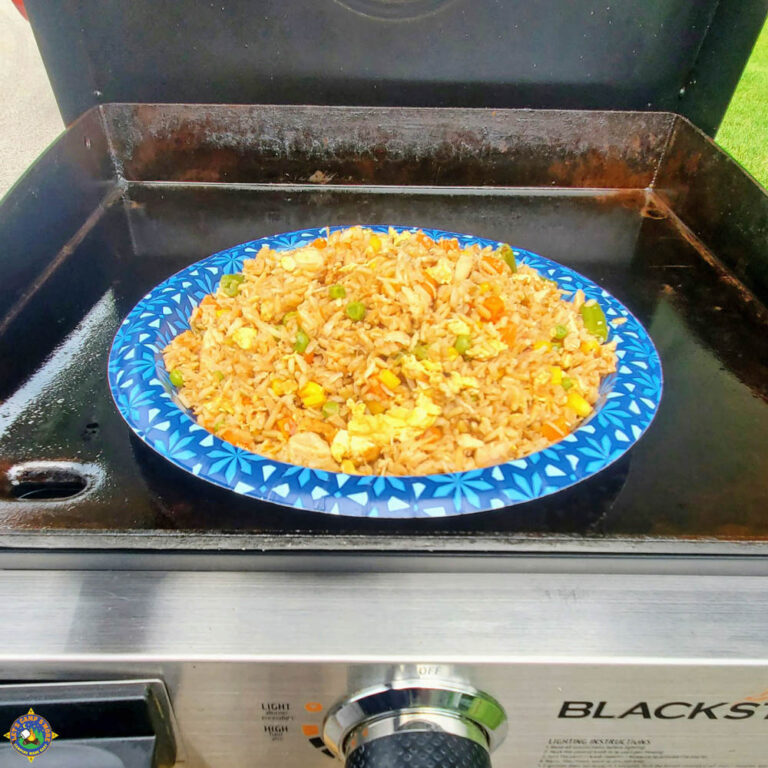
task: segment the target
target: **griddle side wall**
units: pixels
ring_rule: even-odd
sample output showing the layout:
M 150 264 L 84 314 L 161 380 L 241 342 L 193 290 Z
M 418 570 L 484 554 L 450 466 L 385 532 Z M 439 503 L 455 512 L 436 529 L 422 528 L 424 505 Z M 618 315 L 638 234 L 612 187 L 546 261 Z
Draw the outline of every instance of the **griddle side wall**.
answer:
M 676 118 L 670 142 L 654 184 L 654 190 L 661 200 L 671 208 L 687 228 L 746 286 L 764 303 L 768 302 L 768 194 L 735 160 L 714 145 L 710 139 L 684 118 Z

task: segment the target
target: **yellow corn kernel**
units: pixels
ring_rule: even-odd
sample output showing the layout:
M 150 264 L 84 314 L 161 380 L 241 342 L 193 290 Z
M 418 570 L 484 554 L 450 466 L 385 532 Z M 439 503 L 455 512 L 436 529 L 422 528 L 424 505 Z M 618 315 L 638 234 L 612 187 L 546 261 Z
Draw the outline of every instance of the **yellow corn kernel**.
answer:
M 280 259 L 280 264 L 283 269 L 291 273 L 296 267 L 296 262 L 294 258 L 290 256 L 285 256 Z
M 588 401 L 576 392 L 571 391 L 568 395 L 567 403 L 579 416 L 584 417 L 588 416 L 591 412 L 592 408 Z
M 551 379 L 551 383 L 555 385 L 559 385 L 562 383 L 563 373 L 562 369 L 558 366 L 551 366 L 550 369 Z
M 217 318 L 224 314 L 225 310 L 221 309 L 215 311 L 215 314 Z
M 391 371 L 387 369 L 383 369 L 378 373 L 378 377 L 382 384 L 391 390 L 395 389 L 402 383 L 399 377 Z
M 240 327 L 233 332 L 231 338 L 241 349 L 246 350 L 250 349 L 253 345 L 258 335 L 258 333 L 256 329 L 249 327 Z
M 293 393 L 297 390 L 298 386 L 296 382 L 291 380 L 281 379 L 272 379 L 270 386 L 275 395 L 280 396 Z
M 451 360 L 458 358 L 459 354 L 459 353 L 454 347 L 450 347 L 447 352 L 448 359 Z
M 386 406 L 382 403 L 378 401 L 374 400 L 366 401 L 366 405 L 369 411 L 373 415 L 377 415 L 386 411 Z
M 309 408 L 321 406 L 326 401 L 326 394 L 324 388 L 319 384 L 313 381 L 310 381 L 300 389 L 299 394 L 305 407 Z
M 589 339 L 581 342 L 580 348 L 582 352 L 586 354 L 599 348 L 600 345 L 598 341 L 594 339 Z
M 545 340 L 540 340 L 535 342 L 533 346 L 534 350 L 544 349 L 545 350 L 550 350 L 552 346 L 550 342 Z
M 341 468 L 342 472 L 349 474 L 355 473 L 356 468 L 354 463 L 350 459 L 346 459 L 341 462 Z
M 479 285 L 479 289 L 481 293 L 487 293 L 491 291 L 491 284 L 488 282 L 483 282 Z
M 381 250 L 382 246 L 382 242 L 379 236 L 375 234 L 372 234 L 369 241 L 369 245 L 374 252 L 377 253 Z

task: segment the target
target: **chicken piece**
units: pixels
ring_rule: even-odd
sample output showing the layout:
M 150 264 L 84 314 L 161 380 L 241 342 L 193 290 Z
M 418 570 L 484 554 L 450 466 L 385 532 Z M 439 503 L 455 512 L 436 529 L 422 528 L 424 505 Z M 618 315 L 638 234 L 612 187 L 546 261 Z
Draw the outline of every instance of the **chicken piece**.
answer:
M 338 468 L 332 458 L 329 444 L 317 433 L 304 431 L 306 432 L 298 432 L 290 437 L 287 444 L 287 452 L 289 461 L 294 464 L 325 470 L 333 471 Z
M 293 255 L 296 270 L 301 273 L 309 277 L 315 276 L 323 269 L 325 262 L 325 257 L 321 251 L 313 247 L 307 247 L 296 251 Z
M 473 258 L 472 254 L 462 251 L 457 260 L 454 273 L 455 282 L 460 282 L 466 279 L 471 272 L 473 264 Z
M 461 448 L 470 450 L 479 449 L 486 447 L 483 441 L 468 434 L 461 434 L 457 436 L 456 441 Z
M 475 449 L 475 460 L 478 467 L 484 467 L 502 463 L 506 461 L 510 458 L 512 452 L 508 443 L 496 441 L 495 442 L 483 444 Z

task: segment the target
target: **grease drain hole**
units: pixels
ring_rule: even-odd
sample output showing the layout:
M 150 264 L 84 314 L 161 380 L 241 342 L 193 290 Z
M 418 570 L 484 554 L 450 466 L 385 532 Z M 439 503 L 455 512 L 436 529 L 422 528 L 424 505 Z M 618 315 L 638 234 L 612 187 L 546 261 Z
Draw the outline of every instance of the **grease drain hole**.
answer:
M 72 462 L 29 462 L 13 466 L 7 471 L 4 495 L 8 498 L 23 501 L 52 501 L 68 499 L 83 493 L 92 483 L 95 475 L 93 466 Z

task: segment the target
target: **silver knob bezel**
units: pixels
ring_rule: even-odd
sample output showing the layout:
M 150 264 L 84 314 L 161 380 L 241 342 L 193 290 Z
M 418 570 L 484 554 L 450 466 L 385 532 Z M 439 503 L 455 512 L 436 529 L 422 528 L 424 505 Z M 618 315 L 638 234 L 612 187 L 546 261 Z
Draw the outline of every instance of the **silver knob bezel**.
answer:
M 394 724 L 393 716 L 416 716 L 426 720 L 447 717 L 453 720 L 435 720 L 434 724 L 439 728 L 457 720 L 467 721 L 481 730 L 485 736 L 489 751 L 493 751 L 505 738 L 507 726 L 506 715 L 500 704 L 491 696 L 472 687 L 454 683 L 418 680 L 399 680 L 390 684 L 367 688 L 333 706 L 326 716 L 323 726 L 323 739 L 328 749 L 339 758 L 344 759 L 350 738 L 355 733 L 359 737 L 367 723 L 383 733 Z
M 362 723 L 353 729 L 345 739 L 343 745 L 343 752 L 346 757 L 360 746 L 380 738 L 402 733 L 425 733 L 437 731 L 458 736 L 476 743 L 488 751 L 489 747 L 489 740 L 485 731 L 469 719 L 453 714 L 449 714 L 441 710 L 427 709 L 417 709 L 409 711 L 401 711 Z

